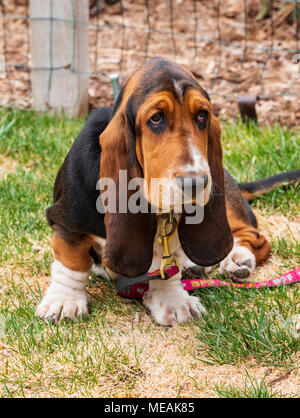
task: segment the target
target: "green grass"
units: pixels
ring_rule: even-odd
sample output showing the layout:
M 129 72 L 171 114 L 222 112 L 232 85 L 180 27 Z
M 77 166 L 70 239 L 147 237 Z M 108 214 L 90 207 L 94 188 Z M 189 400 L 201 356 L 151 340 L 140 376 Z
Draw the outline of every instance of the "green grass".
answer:
M 299 241 L 293 240 L 291 239 L 287 240 L 287 239 L 280 237 L 282 238 L 276 238 L 271 241 L 273 255 L 274 254 L 281 256 L 284 259 L 288 261 L 292 254 L 294 258 L 294 262 L 298 265 L 300 265 L 300 245 Z
M 109 295 L 112 289 L 106 288 L 107 294 L 99 296 L 93 299 L 90 316 L 77 323 L 71 323 L 67 321 L 57 325 L 53 325 L 39 320 L 34 315 L 35 306 L 40 298 L 38 291 L 26 286 L 22 289 L 20 285 L 15 283 L 11 280 L 10 287 L 4 294 L 0 311 L 0 348 L 2 343 L 8 353 L 6 362 L 0 369 L 0 382 L 2 386 L 2 396 L 6 397 L 25 396 L 25 391 L 29 389 L 36 396 L 43 393 L 54 396 L 71 396 L 75 391 L 78 396 L 86 397 L 95 395 L 94 389 L 99 379 L 115 382 L 105 392 L 105 387 L 97 391 L 97 396 L 118 396 L 118 387 L 121 386 L 123 396 L 129 396 L 135 381 L 142 373 L 139 364 L 139 356 L 142 348 L 135 346 L 134 337 L 129 346 L 120 344 L 120 339 L 127 334 L 118 327 L 123 318 L 142 309 L 134 304 L 122 304 L 121 299 Z M 107 318 L 107 312 L 113 313 L 116 319 L 112 321 Z M 130 358 L 132 348 L 134 352 L 134 358 Z
M 220 288 L 197 291 L 201 301 L 209 313 L 204 321 L 198 322 L 199 328 L 198 338 L 206 347 L 206 355 L 213 363 L 226 364 L 240 364 L 250 358 L 263 365 L 290 366 L 294 360 L 294 354 L 299 347 L 299 342 L 292 334 L 290 324 L 291 319 L 295 316 L 299 307 L 296 302 L 299 295 L 297 288 L 288 289 L 283 287 L 272 290 L 265 288 L 259 290 L 253 289 Z
M 137 387 L 147 374 L 146 370 L 149 359 L 157 349 L 157 366 L 161 365 L 167 346 L 159 351 L 157 341 L 168 341 L 168 330 L 156 325 L 147 316 L 141 329 L 134 324 L 136 315 L 144 316 L 144 309 L 139 302 L 127 301 L 116 296 L 113 285 L 91 276 L 90 290 L 93 295 L 90 317 L 73 324 L 66 322 L 56 326 L 41 322 L 33 314 L 41 294 L 38 286 L 48 277 L 52 256 L 49 243 L 51 232 L 43 213 L 52 200 L 52 189 L 56 173 L 83 124 L 83 120 L 79 120 L 25 111 L 0 109 L 0 163 L 6 159 L 16 162 L 16 167 L 0 181 L 0 267 L 0 310 L 0 395 L 5 396 L 134 396 L 144 396 Z M 182 325 L 177 329 L 196 336 L 196 348 L 189 347 L 189 338 L 177 348 L 182 362 L 191 352 L 195 369 L 210 365 L 228 364 L 250 368 L 252 364 L 287 369 L 294 364 L 298 341 L 290 332 L 290 320 L 299 310 L 298 287 L 285 287 L 274 290 L 207 289 L 197 293 L 209 313 L 203 322 Z M 277 126 L 262 128 L 252 127 L 233 122 L 223 125 L 223 140 L 225 165 L 238 181 L 247 181 L 298 168 L 300 137 L 300 130 L 291 130 Z M 254 202 L 254 206 L 267 214 L 296 215 L 299 211 L 299 186 L 291 185 L 272 191 Z M 273 254 L 281 259 L 282 265 L 278 267 L 278 275 L 299 263 L 299 243 L 288 237 L 280 237 L 272 240 Z M 221 387 L 214 388 L 220 396 L 227 397 L 233 394 L 237 396 L 256 395 L 260 397 L 274 396 L 262 383 L 255 383 L 253 388 L 252 382 L 247 388 Z M 179 377 L 173 394 L 184 393 Z M 170 363 L 166 366 L 165 373 L 175 366 Z
M 244 387 L 241 389 L 230 384 L 231 385 L 224 386 L 216 385 L 215 390 L 219 397 L 226 398 L 276 398 L 280 397 L 280 393 L 278 393 L 271 388 L 268 387 L 264 378 L 259 381 L 255 378 L 251 378 L 247 372 L 247 378 L 244 383 Z
M 0 111 L 0 154 L 4 159 L 8 157 L 16 161 L 18 165 L 15 173 L 8 174 L 6 181 L 0 181 L 0 237 L 1 247 L 0 264 L 14 262 L 21 266 L 30 261 L 25 254 L 31 254 L 34 247 L 34 242 L 38 242 L 44 239 L 49 230 L 44 214 L 47 207 L 51 204 L 52 198 L 53 182 L 58 169 L 64 159 L 69 148 L 80 131 L 83 121 L 73 120 L 66 118 L 52 117 L 46 114 L 39 115 L 31 111 L 8 111 L 4 109 Z
M 24 111 L 0 109 L 0 154 L 9 156 L 13 158 L 23 166 L 30 165 L 34 169 L 42 167 L 56 169 L 61 163 L 65 157 L 67 151 L 82 128 L 84 120 L 72 119 L 65 117 L 51 116 L 47 113 L 43 114 L 38 114 L 33 111 Z
M 261 179 L 282 172 L 300 169 L 299 158 L 300 136 L 299 129 L 295 131 L 275 125 L 260 128 L 250 124 L 249 126 L 239 123 L 231 122 L 223 126 L 223 134 L 222 139 L 224 154 L 224 161 L 226 167 L 238 182 L 247 182 Z M 289 185 L 288 186 L 277 188 L 253 202 L 253 206 L 259 209 L 265 209 L 267 213 L 293 214 L 297 214 L 299 210 L 299 186 Z

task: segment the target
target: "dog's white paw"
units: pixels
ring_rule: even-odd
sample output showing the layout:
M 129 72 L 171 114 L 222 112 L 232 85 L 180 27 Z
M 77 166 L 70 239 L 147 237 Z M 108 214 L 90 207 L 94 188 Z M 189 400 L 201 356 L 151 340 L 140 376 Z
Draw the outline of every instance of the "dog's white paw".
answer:
M 145 294 L 143 298 L 143 304 L 150 312 L 156 322 L 162 325 L 170 326 L 190 320 L 194 318 L 199 319 L 206 313 L 205 309 L 201 304 L 198 298 L 190 295 L 182 287 L 181 282 L 175 281 L 177 282 L 162 283 L 151 289 L 151 286 Z
M 42 319 L 48 320 L 56 323 L 60 321 L 64 318 L 75 320 L 88 314 L 88 299 L 86 291 L 86 286 L 88 278 L 88 272 L 84 273 L 71 270 L 65 267 L 62 263 L 56 260 L 51 265 L 52 281 L 42 301 L 36 309 L 36 315 Z
M 248 279 L 255 269 L 256 265 L 255 257 L 253 253 L 246 247 L 235 244 L 232 250 L 229 254 L 220 264 L 219 270 L 221 274 L 225 274 L 231 279 L 238 282 L 244 281 L 247 277 Z
M 59 292 L 55 289 L 50 286 L 47 291 L 42 301 L 39 305 L 36 310 L 36 316 L 42 319 L 50 321 L 56 323 L 64 319 L 75 320 L 78 318 L 83 317 L 88 315 L 88 298 L 85 290 L 75 291 L 65 293 L 62 291 Z

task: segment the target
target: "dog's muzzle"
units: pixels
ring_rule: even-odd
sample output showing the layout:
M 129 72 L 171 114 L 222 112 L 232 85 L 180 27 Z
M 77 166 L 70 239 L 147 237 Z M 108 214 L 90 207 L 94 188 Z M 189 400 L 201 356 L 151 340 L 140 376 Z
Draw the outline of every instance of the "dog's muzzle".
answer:
M 198 193 L 202 192 L 204 190 L 208 183 L 208 175 L 202 175 L 204 176 L 196 177 L 176 177 L 177 184 L 179 188 L 183 190 L 184 194 L 188 194 L 188 195 L 193 197 L 194 198 L 196 197 Z

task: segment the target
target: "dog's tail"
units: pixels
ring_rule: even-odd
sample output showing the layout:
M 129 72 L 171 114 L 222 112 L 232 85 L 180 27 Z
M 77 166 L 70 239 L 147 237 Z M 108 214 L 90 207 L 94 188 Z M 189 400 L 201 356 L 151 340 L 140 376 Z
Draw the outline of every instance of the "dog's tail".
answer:
M 295 183 L 300 181 L 300 170 L 293 170 L 293 171 L 281 173 L 276 175 L 271 176 L 261 180 L 245 183 L 239 183 L 238 185 L 241 193 L 244 198 L 248 201 L 273 189 L 279 185 L 285 183 Z

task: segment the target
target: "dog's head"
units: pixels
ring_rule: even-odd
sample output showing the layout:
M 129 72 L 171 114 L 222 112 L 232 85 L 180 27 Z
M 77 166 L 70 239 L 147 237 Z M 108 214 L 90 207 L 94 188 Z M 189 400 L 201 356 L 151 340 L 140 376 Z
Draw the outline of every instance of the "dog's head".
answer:
M 144 178 L 143 193 L 149 205 L 147 213 L 132 213 L 117 204 L 117 213 L 106 213 L 105 220 L 107 235 L 107 244 L 103 261 L 112 271 L 132 277 L 146 272 L 151 264 L 154 238 L 156 230 L 156 215 L 149 210 L 150 205 L 160 213 L 182 208 L 189 203 L 205 206 L 203 222 L 196 224 L 186 224 L 186 214 L 183 209 L 178 231 L 182 247 L 189 258 L 197 264 L 206 266 L 215 264 L 225 258 L 232 246 L 232 237 L 227 220 L 225 206 L 220 126 L 217 118 L 213 116 L 209 96 L 200 86 L 191 73 L 176 64 L 161 58 L 152 58 L 136 71 L 128 81 L 116 102 L 111 121 L 100 137 L 102 151 L 101 160 L 100 177 L 114 179 L 117 195 L 121 188 L 119 175 L 120 169 L 128 173 L 127 182 L 134 178 Z M 130 192 L 126 198 L 130 199 Z

